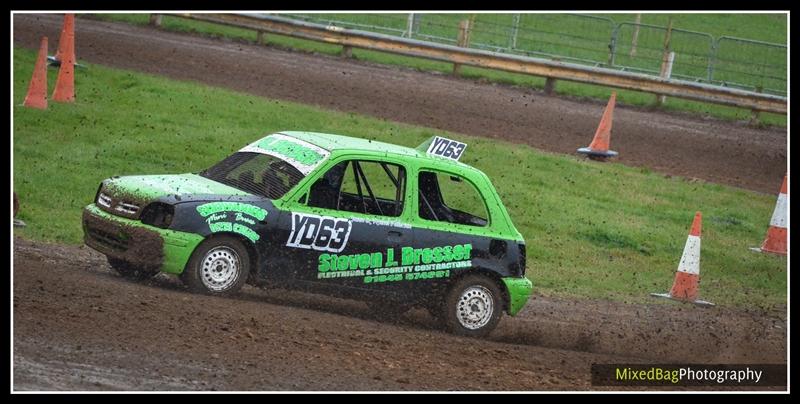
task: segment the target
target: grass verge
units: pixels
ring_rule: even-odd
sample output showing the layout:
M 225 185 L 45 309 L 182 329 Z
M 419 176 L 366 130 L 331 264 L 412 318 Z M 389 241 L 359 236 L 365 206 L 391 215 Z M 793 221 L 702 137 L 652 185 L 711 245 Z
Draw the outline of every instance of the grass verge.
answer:
M 653 301 L 646 294 L 669 290 L 695 210 L 704 212 L 701 297 L 721 305 L 769 307 L 786 303 L 787 259 L 751 253 L 747 248 L 762 242 L 777 197 L 734 188 L 663 175 L 614 163 L 601 164 L 573 157 L 541 152 L 526 146 L 450 133 L 347 113 L 335 112 L 305 105 L 267 99 L 201 85 L 94 65 L 76 71 L 77 103 L 69 104 L 51 103 L 46 111 L 21 108 L 34 62 L 36 52 L 16 47 L 13 52 L 13 186 L 21 201 L 20 217 L 28 226 L 14 229 L 15 235 L 31 239 L 72 244 L 81 244 L 80 210 L 92 200 L 100 180 L 115 175 L 197 172 L 263 135 L 280 130 L 303 130 L 345 134 L 414 147 L 433 134 L 457 138 L 471 145 L 462 160 L 488 173 L 528 245 L 528 273 L 539 294 L 604 298 L 633 302 Z M 53 87 L 56 71 L 50 68 L 49 84 Z M 506 164 L 494 164 L 500 155 Z

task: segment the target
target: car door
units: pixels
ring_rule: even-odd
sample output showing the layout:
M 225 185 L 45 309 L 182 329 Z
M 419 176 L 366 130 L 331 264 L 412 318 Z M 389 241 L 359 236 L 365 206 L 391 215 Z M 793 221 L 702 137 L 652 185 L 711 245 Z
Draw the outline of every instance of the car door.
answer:
M 392 159 L 363 156 L 337 159 L 317 178 L 310 181 L 308 187 L 294 203 L 287 205 L 287 211 L 281 215 L 279 226 L 285 230 L 284 260 L 290 268 L 295 281 L 390 293 L 403 276 L 392 268 L 399 266 L 399 248 L 413 243 L 413 233 L 406 221 L 408 196 L 406 190 L 407 170 L 404 164 Z
M 461 271 L 466 271 L 476 267 L 485 267 L 490 260 L 490 250 L 493 239 L 487 236 L 490 225 L 488 208 L 482 194 L 468 178 L 457 173 L 431 168 L 420 167 L 412 181 L 415 195 L 413 205 L 414 241 L 411 248 L 407 248 L 402 252 L 403 264 L 414 267 L 407 277 L 408 293 L 423 295 L 438 287 L 444 287 Z

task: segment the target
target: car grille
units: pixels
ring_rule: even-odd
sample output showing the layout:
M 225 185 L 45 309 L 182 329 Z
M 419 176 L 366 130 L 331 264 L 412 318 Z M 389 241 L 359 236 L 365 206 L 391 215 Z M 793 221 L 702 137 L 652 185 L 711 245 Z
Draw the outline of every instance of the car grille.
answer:
M 134 219 L 138 219 L 140 212 L 140 206 L 136 203 L 111 196 L 103 192 L 98 193 L 97 203 L 101 209 L 112 214 Z
M 122 252 L 129 250 L 127 242 L 122 240 L 118 237 L 108 232 L 89 226 L 87 226 L 87 232 L 88 236 L 98 243 L 99 243 L 108 248 Z
M 90 208 L 86 208 L 83 212 L 82 219 L 84 234 L 84 241 L 86 245 L 110 257 L 135 264 L 141 267 L 154 269 L 160 267 L 163 262 L 163 240 L 159 234 L 142 226 L 133 225 L 99 215 Z

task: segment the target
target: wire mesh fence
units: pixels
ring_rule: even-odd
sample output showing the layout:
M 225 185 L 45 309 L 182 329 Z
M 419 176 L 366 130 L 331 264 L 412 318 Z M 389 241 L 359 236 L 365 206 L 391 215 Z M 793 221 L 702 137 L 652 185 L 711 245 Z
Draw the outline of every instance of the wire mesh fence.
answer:
M 609 39 L 614 28 L 614 21 L 608 18 L 577 14 L 522 14 L 519 19 L 520 24 L 513 52 L 530 56 L 557 59 L 571 62 L 588 64 L 597 66 L 607 64 L 609 57 Z
M 709 69 L 709 81 L 720 85 L 745 88 L 755 87 L 755 91 L 776 94 L 785 95 L 787 91 L 787 46 L 783 45 L 723 36 L 718 39 L 715 48 L 715 55 L 713 63 Z
M 647 24 L 625 22 L 617 23 L 610 18 L 585 14 L 431 14 L 423 13 L 403 14 L 399 13 L 383 14 L 358 13 L 354 14 L 283 14 L 283 16 L 316 23 L 452 45 L 468 46 L 472 48 L 624 70 L 653 75 L 664 75 L 669 53 L 674 52 L 669 77 L 785 96 L 787 89 L 787 49 L 785 45 L 724 36 L 716 39 L 710 34 Z M 469 21 L 468 42 L 459 43 L 459 28 L 462 21 Z
M 634 71 L 651 74 L 662 75 L 665 59 L 670 51 L 675 53 L 672 69 L 671 77 L 699 81 L 705 80 L 710 59 L 712 46 L 714 41 L 712 36 L 708 34 L 645 24 L 622 23 L 617 26 L 615 34 L 612 38 L 614 45 L 611 65 Z
M 408 14 L 282 14 L 282 16 L 304 21 L 331 26 L 335 26 L 350 29 L 362 30 L 390 35 L 404 36 L 407 29 Z

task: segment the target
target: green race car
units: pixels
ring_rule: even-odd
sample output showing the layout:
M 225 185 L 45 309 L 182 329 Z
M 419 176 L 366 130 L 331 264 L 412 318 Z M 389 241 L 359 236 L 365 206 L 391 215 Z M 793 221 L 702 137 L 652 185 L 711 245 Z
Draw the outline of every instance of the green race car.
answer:
M 235 294 L 246 282 L 365 300 L 375 312 L 398 315 L 413 307 L 425 307 L 451 331 L 460 335 L 483 336 L 494 330 L 503 312 L 514 316 L 529 299 L 533 285 L 525 276 L 525 244 L 486 174 L 458 161 L 466 148 L 464 143 L 436 136 L 414 149 L 363 139 L 311 132 L 281 132 L 264 137 L 198 174 L 130 176 L 108 178 L 100 184 L 94 202 L 83 210 L 84 243 L 106 255 L 111 266 L 127 278 L 144 279 L 161 272 L 178 275 L 192 291 L 218 295 Z

